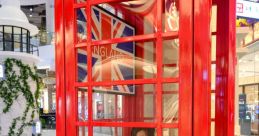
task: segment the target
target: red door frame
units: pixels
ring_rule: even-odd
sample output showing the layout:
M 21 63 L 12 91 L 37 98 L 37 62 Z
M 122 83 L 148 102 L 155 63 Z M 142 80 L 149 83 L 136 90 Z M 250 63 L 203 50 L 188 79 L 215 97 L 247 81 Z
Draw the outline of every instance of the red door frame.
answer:
M 55 53 L 56 79 L 56 134 L 59 136 L 64 136 L 67 134 L 65 133 L 66 127 L 66 110 L 65 112 L 66 107 L 66 103 L 65 74 L 65 49 L 64 44 L 65 46 L 64 33 L 64 6 L 63 8 L 64 3 L 63 0 L 55 0 L 55 5 L 59 5 L 55 7 L 55 29 L 56 35 L 55 44 Z
M 236 22 L 235 24 L 236 16 L 236 0 L 217 0 L 216 3 L 218 8 L 217 19 L 217 36 L 216 59 L 216 100 L 215 129 L 215 136 L 234 136 L 234 119 L 235 113 L 234 115 L 235 99 L 235 77 L 236 55 Z
M 74 22 L 75 17 L 73 13 L 74 8 L 83 7 L 91 8 L 89 6 L 109 1 L 110 2 L 121 1 L 123 0 L 97 0 L 93 1 L 89 0 L 84 4 L 74 4 L 74 0 L 55 0 L 55 11 L 56 21 L 55 25 L 56 31 L 56 57 L 57 91 L 57 136 L 64 136 L 66 135 L 71 136 L 77 134 L 77 126 L 88 126 L 89 135 L 93 134 L 93 125 L 104 126 L 149 127 L 157 127 L 158 136 L 161 136 L 162 127 L 178 128 L 181 136 L 201 135 L 206 136 L 210 134 L 210 97 L 208 84 L 210 84 L 210 65 L 208 64 L 210 57 L 210 35 L 209 24 L 211 5 L 211 1 L 201 0 L 196 0 L 192 1 L 186 0 L 181 0 L 179 7 L 180 9 L 180 29 L 179 34 L 174 32 L 162 33 L 161 16 L 158 16 L 157 23 L 158 33 L 141 36 L 134 36 L 130 38 L 121 38 L 117 39 L 93 42 L 91 40 L 90 29 L 88 30 L 88 38 L 85 45 L 80 44 L 74 45 L 75 41 L 72 37 L 75 37 Z M 144 123 L 140 122 L 134 123 L 119 123 L 105 122 L 100 123 L 92 121 L 92 113 L 90 109 L 88 114 L 89 118 L 89 122 L 78 122 L 76 119 L 77 114 L 75 88 L 77 86 L 88 86 L 88 102 L 92 101 L 92 85 L 102 85 L 107 83 L 101 82 L 95 83 L 91 82 L 91 75 L 88 76 L 89 83 L 75 83 L 75 60 L 73 56 L 75 56 L 75 47 L 81 47 L 87 45 L 96 45 L 101 44 L 146 39 L 156 39 L 157 45 L 162 45 L 162 37 L 177 37 L 178 35 L 180 39 L 180 53 L 180 75 L 179 79 L 163 79 L 160 74 L 156 80 L 138 80 L 109 83 L 109 85 L 116 84 L 133 84 L 156 83 L 157 85 L 156 110 L 161 112 L 156 114 L 157 123 Z M 235 0 L 226 1 L 220 0 L 212 2 L 218 4 L 218 13 L 217 32 L 217 59 L 216 63 L 217 71 L 216 104 L 216 135 L 219 136 L 225 135 L 232 136 L 234 131 L 234 78 L 234 71 L 235 49 L 234 50 L 235 37 L 235 23 L 233 22 L 235 13 Z M 162 82 L 175 82 L 179 81 L 180 85 L 179 90 L 184 90 L 179 92 L 179 123 L 170 125 L 161 123 L 162 118 L 161 114 Z M 162 48 L 158 46 L 156 49 L 158 53 L 157 56 L 158 73 L 162 72 L 161 68 L 162 64 L 161 60 L 162 56 L 161 52 Z M 88 55 L 88 67 L 91 67 L 91 55 Z M 158 0 L 156 5 L 162 8 L 162 2 Z M 224 68 L 220 65 L 223 58 L 225 62 Z M 86 10 L 89 19 L 91 15 L 90 10 Z M 86 26 L 90 28 L 92 22 L 90 20 Z M 157 8 L 157 12 L 162 13 L 161 8 Z M 88 103 L 88 108 L 92 109 L 91 103 Z M 90 52 L 90 46 L 87 46 L 87 51 Z M 89 69 L 89 74 L 92 74 L 91 69 Z M 204 38 L 208 47 L 204 44 Z M 204 71 L 207 78 L 204 78 Z M 205 20 L 200 22 L 196 20 Z M 68 70 L 73 71 L 68 73 Z M 228 48 L 225 50 L 221 49 Z M 221 95 L 223 92 L 224 96 Z
M 211 101 L 211 64 L 211 33 L 210 26 L 211 16 L 212 0 L 194 0 L 194 48 L 194 63 L 193 67 L 194 71 L 194 75 L 193 84 L 194 82 L 193 91 L 193 136 L 210 136 L 210 127 L 211 109 L 210 105 Z

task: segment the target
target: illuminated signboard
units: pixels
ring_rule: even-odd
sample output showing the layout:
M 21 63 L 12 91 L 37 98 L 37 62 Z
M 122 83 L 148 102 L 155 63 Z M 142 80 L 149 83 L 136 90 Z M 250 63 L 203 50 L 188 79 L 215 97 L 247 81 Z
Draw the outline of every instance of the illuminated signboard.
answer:
M 0 79 L 4 79 L 4 66 L 0 64 Z
M 252 0 L 251 1 L 243 0 L 237 0 L 236 3 L 236 13 L 237 17 L 251 18 L 255 19 L 259 19 L 259 4 L 257 0 L 252 1 Z

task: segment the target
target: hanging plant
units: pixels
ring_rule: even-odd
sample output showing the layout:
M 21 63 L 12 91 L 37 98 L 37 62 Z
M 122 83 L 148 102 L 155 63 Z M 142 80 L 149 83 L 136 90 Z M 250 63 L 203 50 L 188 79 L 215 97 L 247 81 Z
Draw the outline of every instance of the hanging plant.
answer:
M 26 107 L 21 116 L 14 118 L 9 128 L 8 135 L 11 136 L 21 136 L 23 133 L 24 128 L 28 126 L 33 125 L 33 121 L 36 113 L 38 113 L 38 100 L 40 92 L 39 93 L 40 85 L 40 79 L 38 75 L 36 73 L 36 67 L 32 68 L 29 65 L 23 64 L 21 60 L 13 59 L 14 58 L 9 58 L 4 61 L 5 69 L 5 79 L 1 80 L 0 83 L 0 100 L 1 98 L 4 104 L 3 110 L 2 112 L 7 115 L 9 111 L 10 113 L 10 109 L 19 96 L 23 96 L 25 98 L 26 102 Z M 33 91 L 31 90 L 29 82 L 35 82 L 36 84 L 36 89 L 34 93 L 32 93 Z M 17 129 L 17 127 L 18 122 L 20 126 Z M 25 120 L 29 118 L 30 119 L 29 121 Z M 0 129 L 0 136 L 1 134 L 1 127 Z

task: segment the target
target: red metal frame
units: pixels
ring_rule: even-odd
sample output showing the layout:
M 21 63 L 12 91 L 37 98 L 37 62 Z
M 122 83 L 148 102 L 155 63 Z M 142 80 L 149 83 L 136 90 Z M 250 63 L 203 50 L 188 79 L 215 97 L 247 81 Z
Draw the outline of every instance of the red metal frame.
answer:
M 236 30 L 235 20 L 236 18 L 235 14 L 236 6 L 236 0 L 230 0 L 226 1 L 222 0 L 217 0 L 216 2 L 218 9 L 217 18 L 217 36 L 216 59 L 216 103 L 215 126 L 215 136 L 234 136 L 234 107 L 235 101 L 234 103 L 235 94 L 234 96 L 235 88 L 235 68 L 236 54 L 235 50 L 236 48 L 235 44 Z
M 163 0 L 156 0 L 156 10 L 155 25 L 157 30 L 154 34 L 140 35 L 128 37 L 104 40 L 96 41 L 92 41 L 91 36 L 91 21 L 87 21 L 87 40 L 77 44 L 76 25 L 76 18 L 74 12 L 77 8 L 86 8 L 87 20 L 91 20 L 91 10 L 91 6 L 101 3 L 108 2 L 121 2 L 124 0 L 88 0 L 84 3 L 75 3 L 75 0 L 55 0 L 56 22 L 56 62 L 57 84 L 57 136 L 73 136 L 78 135 L 78 126 L 88 127 L 88 135 L 93 136 L 93 126 L 128 127 L 139 127 L 156 128 L 157 136 L 162 136 L 162 128 L 178 128 L 180 136 L 200 135 L 205 136 L 210 135 L 210 44 L 210 14 L 212 1 L 202 0 L 179 0 L 180 28 L 179 32 L 163 32 L 162 27 L 162 14 Z M 96 82 L 92 80 L 92 66 L 91 46 L 96 46 L 115 43 L 126 42 L 129 41 L 155 41 L 156 47 L 157 77 L 152 79 L 142 79 L 122 81 Z M 116 85 L 119 84 L 156 84 L 155 99 L 156 111 L 155 122 L 151 123 L 143 122 L 114 122 L 94 121 L 92 109 L 93 91 L 93 86 L 103 86 Z M 234 31 L 229 30 L 235 30 L 233 22 L 235 7 L 235 0 L 225 1 L 214 0 L 213 4 L 218 3 L 218 27 L 217 38 L 217 73 L 216 102 L 216 135 L 221 136 L 227 132 L 229 136 L 233 134 L 234 126 L 233 92 L 234 78 L 234 56 L 235 51 L 234 46 Z M 179 115 L 178 122 L 169 124 L 163 123 L 162 102 L 163 90 L 162 83 L 179 83 Z M 163 40 L 173 39 L 180 38 L 179 77 L 171 78 L 163 78 L 163 64 L 162 60 L 163 54 Z M 87 62 L 88 75 L 87 82 L 82 83 L 76 82 L 76 48 L 87 48 Z M 84 122 L 77 120 L 77 87 L 87 87 L 88 112 L 88 121 Z M 128 105 L 137 99 L 130 98 L 124 100 L 124 104 Z M 124 116 L 132 119 L 134 119 L 130 112 L 134 112 L 128 110 Z M 138 117 L 144 120 L 143 113 L 139 113 Z M 139 93 L 139 98 L 144 97 L 144 92 Z M 129 134 L 130 130 L 128 129 L 124 134 Z M 222 60 L 224 60 L 224 66 L 221 67 Z M 143 107 L 143 102 L 139 107 Z M 227 28 L 222 27 L 227 25 Z M 178 93 L 176 91 L 171 93 Z
M 180 44 L 179 73 L 180 77 L 179 78 L 179 119 L 178 118 L 179 124 L 179 135 L 182 136 L 192 136 L 192 118 L 192 113 L 193 107 L 192 109 L 193 100 L 192 95 L 193 97 L 193 43 L 193 25 L 194 21 L 193 16 L 193 1 L 185 0 L 181 0 L 179 4 L 180 23 L 179 34 Z
M 211 120 L 210 122 L 211 110 L 211 105 L 210 107 L 211 99 L 211 73 L 211 32 L 210 28 L 211 14 L 210 15 L 212 4 L 212 0 L 195 0 L 194 3 L 194 68 L 194 79 L 193 112 L 193 135 L 198 136 L 210 136 L 210 128 Z
M 64 35 L 64 15 L 63 11 L 64 11 L 63 1 L 61 0 L 55 0 L 55 5 L 59 5 L 55 7 L 55 16 L 59 18 L 57 18 L 55 19 L 56 23 L 55 22 L 56 41 L 55 52 L 56 64 L 55 62 L 56 70 L 56 125 L 59 127 L 56 127 L 56 131 L 58 135 L 63 136 L 65 136 L 66 124 L 66 116 L 65 118 L 66 112 L 66 102 L 65 81 L 64 83 L 65 79 L 65 51 L 64 42 L 65 44 Z

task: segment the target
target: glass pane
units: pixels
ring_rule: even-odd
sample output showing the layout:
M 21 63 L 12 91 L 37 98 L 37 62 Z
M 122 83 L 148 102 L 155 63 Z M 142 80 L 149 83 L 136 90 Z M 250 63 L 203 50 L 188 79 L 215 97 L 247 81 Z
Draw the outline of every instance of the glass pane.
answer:
M 78 135 L 81 136 L 88 136 L 88 128 L 86 127 L 78 127 L 78 132 L 79 130 Z
M 29 34 L 29 31 L 25 29 L 22 29 L 22 34 L 27 35 L 28 32 Z
M 164 2 L 164 11 L 165 15 L 164 13 L 163 24 L 163 28 L 164 32 L 173 31 L 178 31 L 179 29 L 179 1 L 177 0 L 164 0 L 165 4 Z
M 23 45 L 23 52 L 27 52 L 27 43 L 26 43 L 24 44 Z
M 5 51 L 12 51 L 12 49 L 13 43 L 8 41 L 5 41 Z
M 162 132 L 163 133 L 162 136 L 178 136 L 178 129 L 170 128 L 164 128 Z
M 100 45 L 92 47 L 93 57 L 93 73 L 92 75 L 93 81 L 105 81 L 126 80 L 141 79 L 152 78 L 156 78 L 156 73 L 155 69 L 156 67 L 155 56 L 156 58 L 155 49 L 155 42 L 129 42 L 127 43 L 121 43 L 109 45 Z
M 116 38 L 126 37 L 130 36 L 148 34 L 155 33 L 156 31 L 155 20 L 156 16 L 155 9 L 156 7 L 155 0 L 151 0 L 153 1 L 148 1 L 138 2 L 134 1 L 106 3 L 101 4 L 92 7 L 92 39 L 95 40 L 104 40 Z
M 17 42 L 21 42 L 21 34 L 14 34 L 14 41 Z
M 211 119 L 215 119 L 215 113 L 216 115 L 215 110 L 215 105 L 216 107 L 215 98 L 215 93 L 212 93 L 211 96 Z
M 212 64 L 211 67 L 211 90 L 214 91 L 215 91 L 216 85 L 216 64 Z
M 77 51 L 77 57 L 76 55 L 77 61 L 77 81 L 80 82 L 86 82 L 87 80 L 87 49 L 85 48 L 78 48 Z
M 212 44 L 211 49 L 211 59 L 212 61 L 216 61 L 216 35 L 212 35 L 211 42 L 211 46 Z
M 155 112 L 155 95 L 154 91 L 155 85 L 150 84 L 148 85 L 123 85 L 94 87 L 93 102 L 93 116 L 94 120 L 98 121 L 113 122 L 154 122 Z M 152 90 L 148 88 L 153 87 Z
M 77 4 L 78 3 L 84 3 L 88 0 L 75 0 Z
M 88 96 L 87 87 L 81 87 L 83 88 L 78 88 L 77 91 L 78 107 L 78 120 L 81 121 L 87 121 L 88 119 Z
M 212 8 L 211 22 L 211 30 L 212 32 L 216 32 L 217 30 L 217 6 L 215 5 L 213 5 Z
M 163 77 L 169 78 L 170 77 L 177 77 L 179 74 L 179 40 L 177 39 L 173 39 L 175 40 L 167 40 L 163 41 L 163 61 Z
M 20 52 L 21 44 L 20 42 L 14 42 L 14 51 L 16 52 Z
M 0 51 L 3 51 L 3 43 L 4 42 L 0 41 Z
M 4 29 L 4 40 L 9 42 L 13 41 L 12 34 L 12 27 L 9 27 L 5 26 Z
M 27 37 L 27 33 L 26 33 L 22 35 L 22 43 L 27 43 L 28 41 Z
M 21 28 L 17 27 L 13 27 L 13 32 L 15 35 L 18 34 L 20 35 L 22 32 Z
M 211 136 L 215 136 L 215 122 L 211 122 Z
M 4 32 L 11 35 L 12 33 L 12 27 L 8 26 L 4 26 Z M 11 36 L 10 35 L 10 37 L 11 37 Z
M 156 135 L 156 131 L 155 128 L 137 128 L 115 127 L 94 127 L 93 130 L 94 133 L 92 134 L 95 136 L 154 136 Z
M 87 26 L 86 28 L 87 24 L 86 23 L 87 17 L 85 8 L 78 8 L 80 9 L 76 9 L 76 15 L 77 19 L 76 21 L 77 27 L 76 31 L 77 29 L 77 42 L 79 42 L 86 41 L 87 37 Z
M 178 89 L 176 90 L 172 90 L 178 86 L 177 84 L 164 84 L 164 89 L 165 89 L 169 91 L 163 91 L 163 99 L 162 103 L 163 113 L 163 122 L 166 123 L 173 123 L 177 122 L 178 118 L 179 104 L 179 100 Z

